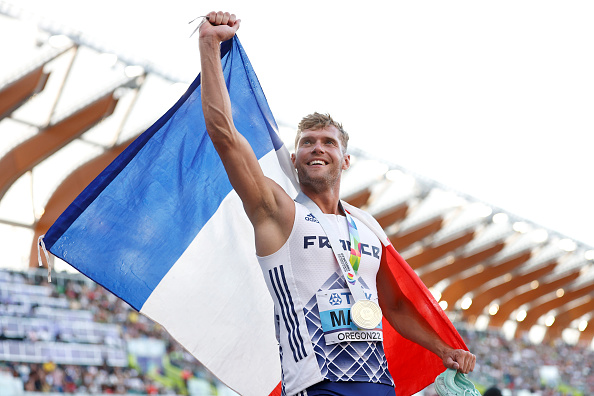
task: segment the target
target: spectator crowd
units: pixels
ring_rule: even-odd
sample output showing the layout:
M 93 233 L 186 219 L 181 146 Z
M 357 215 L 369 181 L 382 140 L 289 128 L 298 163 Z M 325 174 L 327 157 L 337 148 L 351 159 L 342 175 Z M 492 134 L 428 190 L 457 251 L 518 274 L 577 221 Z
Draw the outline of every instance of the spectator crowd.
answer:
M 15 361 L 0 361 L 0 371 L 21 380 L 26 391 L 91 394 L 187 394 L 187 381 L 192 378 L 201 378 L 211 383 L 214 388 L 221 385 L 206 369 L 188 353 L 159 325 L 139 314 L 125 303 L 98 285 L 81 276 L 58 274 L 50 284 L 42 273 L 26 273 L 10 272 L 9 277 L 11 282 L 39 285 L 49 288 L 51 298 L 67 298 L 69 309 L 91 311 L 94 323 L 118 324 L 122 341 L 142 338 L 163 340 L 166 346 L 165 361 L 176 369 L 181 381 L 164 381 L 163 366 L 148 370 L 144 369 L 131 360 L 127 367 L 112 367 L 105 362 L 100 366 L 68 365 L 51 363 L 31 363 Z M 461 333 L 471 351 L 477 355 L 477 368 L 468 377 L 482 389 L 493 386 L 514 392 L 521 390 L 544 396 L 552 396 L 570 394 L 594 395 L 594 351 L 589 347 L 569 345 L 559 340 L 552 343 L 535 345 L 523 339 L 508 340 L 501 333 L 494 331 L 476 331 L 463 328 Z M 556 367 L 559 374 L 559 381 L 555 383 L 542 382 L 541 371 L 542 366 Z M 24 339 L 34 342 L 42 335 L 29 332 Z M 52 341 L 60 342 L 60 333 L 49 335 Z M 4 276 L 0 284 L 0 289 L 8 277 Z
M 581 345 L 568 345 L 560 339 L 548 343 L 544 342 L 537 345 L 533 344 L 524 338 L 506 339 L 501 332 L 495 331 L 480 332 L 476 331 L 460 331 L 469 348 L 477 357 L 477 367 L 470 377 L 474 382 L 488 386 L 496 386 L 500 389 L 519 390 L 526 390 L 532 393 L 547 396 L 573 394 L 594 395 L 594 350 L 590 347 Z M 546 382 L 542 377 L 541 370 L 543 366 L 555 368 L 559 375 L 559 380 Z
M 100 286 L 81 276 L 63 275 L 57 274 L 53 275 L 52 283 L 48 283 L 43 271 L 34 275 L 12 272 L 9 282 L 41 285 L 51 289 L 49 297 L 54 298 L 66 297 L 70 310 L 83 310 L 92 312 L 94 323 L 107 323 L 119 325 L 121 339 L 125 342 L 129 340 L 142 338 L 164 340 L 166 347 L 166 353 L 164 357 L 171 365 L 179 368 L 182 383 L 187 384 L 187 380 L 194 377 L 208 380 L 214 388 L 222 386 L 196 359 L 187 352 L 160 326 L 137 312 L 127 304 Z M 25 391 L 91 394 L 187 394 L 187 386 L 179 387 L 171 384 L 167 381 L 158 381 L 155 377 L 163 378 L 163 367 L 155 367 L 145 372 L 133 362 L 127 367 L 111 367 L 105 362 L 100 366 L 66 365 L 51 362 L 33 363 L 10 361 L 0 361 L 0 371 L 21 379 L 24 385 Z M 61 342 L 61 336 L 59 332 L 50 335 L 45 331 L 28 331 L 23 341 L 35 342 L 39 340 Z M 32 305 L 30 315 L 34 314 L 36 306 Z M 3 333 L 0 338 L 7 340 Z

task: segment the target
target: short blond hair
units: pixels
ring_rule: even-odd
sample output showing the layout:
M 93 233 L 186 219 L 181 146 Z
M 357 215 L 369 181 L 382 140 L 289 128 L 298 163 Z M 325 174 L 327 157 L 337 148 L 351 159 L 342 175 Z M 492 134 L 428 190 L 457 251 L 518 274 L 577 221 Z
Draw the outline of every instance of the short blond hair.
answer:
M 340 133 L 340 139 L 343 153 L 345 153 L 347 149 L 349 137 L 348 133 L 343 128 L 341 124 L 332 119 L 332 117 L 328 114 L 322 114 L 315 112 L 306 116 L 302 119 L 298 125 L 295 141 L 295 150 L 297 150 L 299 140 L 303 131 L 308 130 L 316 131 L 331 126 L 337 128 Z

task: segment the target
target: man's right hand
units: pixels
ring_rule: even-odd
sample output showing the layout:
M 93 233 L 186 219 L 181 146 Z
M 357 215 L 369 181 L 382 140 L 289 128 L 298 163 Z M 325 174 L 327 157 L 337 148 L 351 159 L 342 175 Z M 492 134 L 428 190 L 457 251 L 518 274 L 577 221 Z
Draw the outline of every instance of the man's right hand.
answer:
M 228 40 L 234 36 L 240 25 L 240 20 L 236 18 L 236 16 L 227 12 L 215 12 L 213 11 L 207 14 L 207 19 L 200 27 L 200 40 L 207 40 L 211 39 L 220 42 Z

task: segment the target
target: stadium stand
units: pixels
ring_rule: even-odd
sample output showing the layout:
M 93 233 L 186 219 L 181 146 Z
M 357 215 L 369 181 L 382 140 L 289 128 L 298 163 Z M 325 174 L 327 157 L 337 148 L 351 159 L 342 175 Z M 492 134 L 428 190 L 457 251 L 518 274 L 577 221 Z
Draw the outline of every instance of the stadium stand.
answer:
M 0 312 L 0 388 L 4 391 L 14 388 L 14 392 L 1 394 L 30 395 L 37 393 L 114 394 L 129 394 L 230 395 L 235 394 L 219 382 L 159 326 L 95 283 L 78 274 L 56 273 L 52 283 L 47 283 L 44 270 L 23 272 L 13 271 L 0 271 L 0 300 L 2 308 Z M 477 369 L 469 376 L 481 391 L 495 385 L 506 394 L 531 395 L 594 395 L 594 351 L 588 347 L 566 344 L 560 339 L 536 345 L 525 338 L 508 339 L 497 329 L 478 331 L 463 323 L 458 323 L 459 330 L 470 348 L 477 356 Z M 435 395 L 433 388 L 429 387 L 421 393 L 426 396 Z M 156 350 L 156 354 L 141 353 L 149 349 Z
M 120 394 L 181 394 L 210 395 L 234 394 L 215 379 L 159 326 L 135 311 L 122 301 L 98 285 L 77 274 L 57 273 L 49 284 L 43 271 L 21 272 L 0 270 L 0 395 L 27 395 L 31 393 Z M 144 349 L 153 349 L 157 345 L 158 356 L 143 354 Z
M 466 341 L 469 349 L 477 355 L 477 367 L 470 377 L 474 382 L 480 385 L 481 391 L 493 385 L 507 392 L 503 394 L 536 394 L 544 396 L 563 395 L 594 395 L 594 374 L 591 370 L 594 366 L 594 353 L 592 349 L 577 345 L 570 345 L 559 339 L 539 344 L 532 344 L 527 338 L 506 339 L 500 331 L 496 330 L 485 331 L 461 330 L 461 334 Z

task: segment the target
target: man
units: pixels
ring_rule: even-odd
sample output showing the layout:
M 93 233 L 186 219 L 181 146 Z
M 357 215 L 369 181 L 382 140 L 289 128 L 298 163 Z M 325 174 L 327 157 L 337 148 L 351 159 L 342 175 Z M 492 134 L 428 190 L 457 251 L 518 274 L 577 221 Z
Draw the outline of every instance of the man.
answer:
M 433 352 L 441 358 L 445 366 L 466 373 L 473 370 L 476 357 L 467 351 L 452 348 L 444 343 L 407 300 L 385 265 L 380 265 L 380 242 L 373 232 L 355 218 L 349 227 L 339 199 L 341 173 L 350 166 L 350 156 L 346 153 L 348 134 L 331 117 L 316 113 L 307 117 L 299 124 L 295 152 L 291 158 L 297 172 L 302 193 L 320 208 L 321 213 L 315 216 L 303 205 L 294 201 L 279 185 L 265 176 L 248 142 L 234 127 L 231 106 L 221 68 L 219 43 L 232 38 L 241 23 L 233 14 L 212 11 L 200 28 L 201 82 L 203 111 L 208 133 L 224 165 L 231 184 L 241 199 L 246 213 L 254 228 L 256 251 L 268 287 L 275 304 L 277 335 L 280 347 L 284 393 L 291 395 L 381 395 L 394 394 L 393 382 L 388 369 L 381 341 L 362 339 L 368 337 L 370 331 L 381 334 L 381 326 L 367 330 L 351 325 L 350 310 L 345 317 L 325 305 L 351 306 L 353 297 L 347 288 L 349 279 L 343 277 L 326 234 L 333 231 L 340 238 L 333 248 L 350 251 L 350 240 L 355 232 L 361 248 L 357 274 L 368 300 L 378 300 L 384 316 L 400 334 Z M 337 332 L 335 327 L 352 326 L 353 331 Z M 336 334 L 348 334 L 350 341 L 337 338 Z M 330 319 L 321 317 L 330 312 Z

